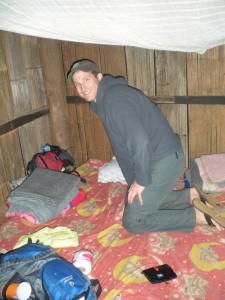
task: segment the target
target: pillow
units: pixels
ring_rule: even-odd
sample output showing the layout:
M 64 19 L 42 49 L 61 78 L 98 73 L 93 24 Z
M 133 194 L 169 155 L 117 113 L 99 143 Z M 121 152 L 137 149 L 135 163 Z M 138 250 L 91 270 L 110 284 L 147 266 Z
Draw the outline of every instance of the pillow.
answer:
M 103 183 L 112 182 L 119 182 L 123 184 L 127 184 L 125 179 L 120 168 L 118 163 L 115 157 L 114 156 L 110 162 L 105 164 L 101 167 L 99 168 L 98 181 L 99 182 Z

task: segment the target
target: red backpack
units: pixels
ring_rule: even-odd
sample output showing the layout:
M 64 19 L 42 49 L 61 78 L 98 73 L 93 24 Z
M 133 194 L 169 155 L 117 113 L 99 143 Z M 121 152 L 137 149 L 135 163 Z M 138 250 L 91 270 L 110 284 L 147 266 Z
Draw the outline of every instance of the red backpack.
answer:
M 76 167 L 76 166 L 75 162 L 73 158 L 67 151 L 60 148 L 61 147 L 49 145 L 53 150 L 46 152 L 36 153 L 31 160 L 31 161 L 28 162 L 26 170 L 27 170 L 27 174 L 30 175 L 36 167 L 49 169 L 61 172 L 70 173 L 74 171 Z

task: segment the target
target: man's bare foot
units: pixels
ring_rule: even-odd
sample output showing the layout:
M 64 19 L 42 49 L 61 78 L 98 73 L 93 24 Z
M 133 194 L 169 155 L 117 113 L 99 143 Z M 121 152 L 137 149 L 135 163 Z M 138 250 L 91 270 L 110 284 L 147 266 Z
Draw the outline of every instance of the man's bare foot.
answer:
M 196 198 L 200 199 L 200 197 L 198 191 L 197 192 L 196 188 L 192 187 L 191 189 L 190 187 L 190 204 L 192 204 L 193 200 L 194 199 Z

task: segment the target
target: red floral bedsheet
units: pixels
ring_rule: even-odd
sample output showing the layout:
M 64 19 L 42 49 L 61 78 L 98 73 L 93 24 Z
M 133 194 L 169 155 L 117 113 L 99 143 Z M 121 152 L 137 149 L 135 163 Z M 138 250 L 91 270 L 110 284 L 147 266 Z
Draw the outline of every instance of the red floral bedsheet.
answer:
M 14 247 L 21 236 L 32 233 L 46 226 L 53 228 L 60 226 L 66 226 L 78 233 L 79 243 L 78 247 L 60 248 L 56 249 L 57 252 L 71 262 L 74 254 L 78 249 L 85 248 L 92 251 L 94 258 L 92 271 L 90 277 L 99 278 L 103 289 L 100 299 L 109 300 L 116 300 L 137 299 L 145 300 L 180 299 L 185 300 L 206 299 L 210 300 L 219 299 L 225 299 L 225 231 L 219 231 L 208 226 L 198 226 L 193 233 L 148 233 L 137 235 L 130 234 L 122 227 L 121 222 L 123 207 L 123 201 L 127 186 L 119 183 L 97 183 L 98 169 L 105 162 L 97 160 L 90 160 L 79 168 L 80 174 L 87 179 L 88 185 L 86 189 L 88 196 L 86 200 L 77 206 L 59 215 L 45 224 L 35 225 L 18 217 L 6 218 L 0 225 L 0 252 L 6 252 Z M 152 284 L 140 273 L 144 269 L 165 263 L 169 264 L 177 274 L 177 278 L 166 283 Z M 220 199 L 224 201 L 224 195 L 220 195 Z

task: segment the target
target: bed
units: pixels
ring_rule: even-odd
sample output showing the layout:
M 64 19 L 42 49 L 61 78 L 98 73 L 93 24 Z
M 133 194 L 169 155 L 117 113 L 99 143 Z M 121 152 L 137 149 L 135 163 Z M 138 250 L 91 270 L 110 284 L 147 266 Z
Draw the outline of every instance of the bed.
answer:
M 55 251 L 72 263 L 75 251 L 85 248 L 91 250 L 94 258 L 90 277 L 99 279 L 102 287 L 102 292 L 100 299 L 108 300 L 131 299 L 151 300 L 174 299 L 190 300 L 201 299 L 225 299 L 225 231 L 221 231 L 209 226 L 197 226 L 193 233 L 148 233 L 137 235 L 130 234 L 122 227 L 121 222 L 123 207 L 123 200 L 127 187 L 125 183 L 120 181 L 110 182 L 99 182 L 99 170 L 108 162 L 93 159 L 89 160 L 78 168 L 79 174 L 88 181 L 85 187 L 87 198 L 77 206 L 63 211 L 56 217 L 43 224 L 34 224 L 20 217 L 5 217 L 0 223 L 0 252 L 3 253 L 15 247 L 21 237 L 35 232 L 47 227 L 51 229 L 65 227 L 77 233 L 77 245 L 58 246 Z M 177 274 L 177 278 L 165 283 L 152 284 L 141 274 L 141 270 L 166 263 L 170 265 Z M 220 193 L 213 195 L 223 202 L 225 198 L 225 194 Z

